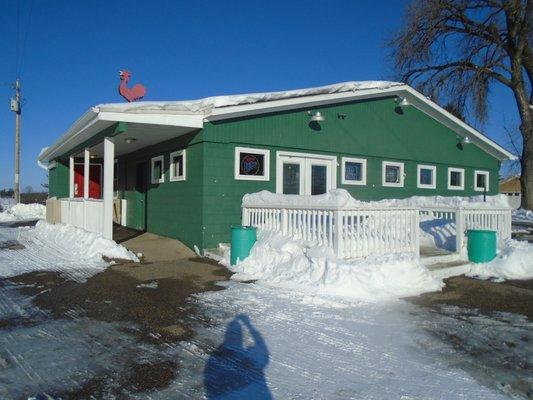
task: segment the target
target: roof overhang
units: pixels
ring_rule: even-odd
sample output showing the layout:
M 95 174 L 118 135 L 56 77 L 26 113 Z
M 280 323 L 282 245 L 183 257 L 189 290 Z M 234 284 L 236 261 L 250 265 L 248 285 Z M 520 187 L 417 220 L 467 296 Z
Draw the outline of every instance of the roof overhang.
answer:
M 174 136 L 198 129 L 203 128 L 203 116 L 197 115 L 160 114 L 148 113 L 127 113 L 102 111 L 95 107 L 90 109 L 84 114 L 55 142 L 49 147 L 42 151 L 38 158 L 38 162 L 48 162 L 56 158 L 67 154 L 82 144 L 86 142 L 101 132 L 120 122 L 125 122 L 134 125 L 140 125 L 154 127 L 176 127 Z M 143 142 L 138 142 L 136 146 L 130 146 L 133 149 Z M 170 138 L 168 129 L 164 130 Z

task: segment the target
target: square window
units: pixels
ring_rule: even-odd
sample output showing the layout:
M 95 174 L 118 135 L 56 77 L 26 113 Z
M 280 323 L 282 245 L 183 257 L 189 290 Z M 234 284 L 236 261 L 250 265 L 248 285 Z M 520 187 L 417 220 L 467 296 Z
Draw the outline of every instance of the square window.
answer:
M 342 157 L 342 184 L 351 185 L 366 185 L 366 159 L 350 158 L 346 158 Z
M 163 156 L 160 156 L 152 158 L 151 163 L 151 180 L 152 184 L 164 183 L 164 158 Z
M 477 191 L 488 191 L 489 189 L 489 172 L 485 171 L 475 171 L 474 176 L 475 177 L 474 181 L 475 187 L 473 188 Z
M 186 150 L 180 150 L 174 152 L 170 154 L 170 181 L 182 181 L 186 179 Z
M 427 189 L 436 189 L 436 167 L 427 165 L 418 165 L 417 170 L 418 171 L 417 178 L 417 187 Z
M 464 188 L 464 169 L 458 168 L 448 168 L 448 189 L 451 190 L 463 190 Z
M 391 162 L 383 161 L 383 168 L 382 185 L 392 187 L 404 187 L 404 163 Z
M 269 181 L 269 157 L 270 151 L 268 150 L 237 147 L 235 149 L 235 179 L 242 180 L 260 180 Z

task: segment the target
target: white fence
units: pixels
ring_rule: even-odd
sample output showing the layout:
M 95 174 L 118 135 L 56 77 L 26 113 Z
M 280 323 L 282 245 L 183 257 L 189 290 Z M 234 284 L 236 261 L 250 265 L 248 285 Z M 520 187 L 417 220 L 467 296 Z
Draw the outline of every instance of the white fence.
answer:
M 103 200 L 75 198 L 75 199 L 60 199 L 61 207 L 61 223 L 69 224 L 86 230 L 92 232 L 103 234 L 104 226 L 104 205 Z
M 439 219 L 445 219 L 455 223 L 456 233 L 456 252 L 464 256 L 466 252 L 466 230 L 475 229 L 496 230 L 499 248 L 511 235 L 511 208 L 458 208 L 448 207 L 426 208 L 356 208 L 280 206 L 242 206 L 242 223 L 262 229 L 274 231 L 296 239 L 301 239 L 332 248 L 338 257 L 347 258 L 363 257 L 374 254 L 409 252 L 419 254 L 419 216 L 424 215 Z
M 420 208 L 420 214 L 429 216 L 434 218 L 451 220 L 455 222 L 456 234 L 456 252 L 463 254 L 466 252 L 466 230 L 480 229 L 496 231 L 498 244 L 500 248 L 507 239 L 511 238 L 511 208 L 499 208 L 495 207 L 487 208 L 475 208 L 461 207 L 457 208 L 449 207 L 442 207 L 438 208 Z
M 338 257 L 347 258 L 364 257 L 371 254 L 408 252 L 419 254 L 419 213 L 417 209 L 411 208 L 367 208 L 307 207 L 243 206 L 242 225 L 250 225 L 263 229 L 275 231 L 296 239 L 301 239 L 332 248 Z

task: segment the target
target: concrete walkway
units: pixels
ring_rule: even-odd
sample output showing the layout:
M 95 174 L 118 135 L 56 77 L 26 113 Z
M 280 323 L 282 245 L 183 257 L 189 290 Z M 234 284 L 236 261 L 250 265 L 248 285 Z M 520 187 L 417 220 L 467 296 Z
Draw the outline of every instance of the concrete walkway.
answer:
M 177 240 L 156 235 L 146 232 L 133 235 L 131 239 L 123 240 L 121 244 L 136 254 L 140 255 L 141 263 L 131 263 L 117 264 L 111 267 L 113 270 L 123 272 L 140 281 L 149 281 L 168 278 L 175 279 L 192 279 L 200 285 L 228 279 L 230 272 L 212 260 L 200 257 L 181 242 Z

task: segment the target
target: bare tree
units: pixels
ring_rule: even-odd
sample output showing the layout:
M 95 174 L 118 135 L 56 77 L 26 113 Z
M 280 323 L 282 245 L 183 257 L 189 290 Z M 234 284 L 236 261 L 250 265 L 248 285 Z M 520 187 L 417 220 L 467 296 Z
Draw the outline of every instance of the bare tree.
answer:
M 481 122 L 485 121 L 487 114 L 487 98 L 492 84 L 501 84 L 512 91 L 521 121 L 520 128 L 522 144 L 520 159 L 521 169 L 522 207 L 533 209 L 533 20 L 533 0 L 415 0 L 407 7 L 403 27 L 392 38 L 389 44 L 400 78 L 432 98 L 445 103 L 459 114 L 471 114 Z

